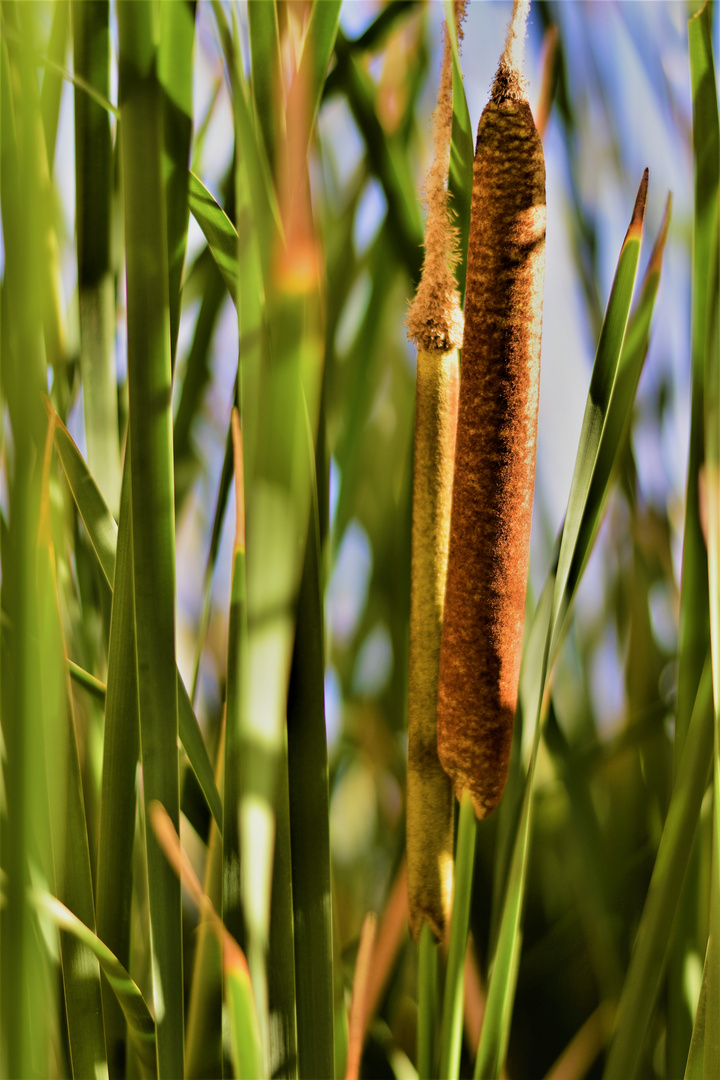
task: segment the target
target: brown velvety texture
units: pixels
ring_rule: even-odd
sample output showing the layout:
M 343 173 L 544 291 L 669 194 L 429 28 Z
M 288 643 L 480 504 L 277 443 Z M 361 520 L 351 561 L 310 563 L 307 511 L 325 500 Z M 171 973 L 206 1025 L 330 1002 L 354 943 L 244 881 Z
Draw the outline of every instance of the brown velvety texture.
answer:
M 507 776 L 519 677 L 535 467 L 544 262 L 545 212 L 545 172 L 542 146 L 527 101 L 512 100 L 498 85 L 480 120 L 475 157 L 450 545 L 440 661 L 438 708 L 438 747 L 440 760 L 453 781 L 458 798 L 469 787 L 478 818 L 485 818 L 499 803 Z

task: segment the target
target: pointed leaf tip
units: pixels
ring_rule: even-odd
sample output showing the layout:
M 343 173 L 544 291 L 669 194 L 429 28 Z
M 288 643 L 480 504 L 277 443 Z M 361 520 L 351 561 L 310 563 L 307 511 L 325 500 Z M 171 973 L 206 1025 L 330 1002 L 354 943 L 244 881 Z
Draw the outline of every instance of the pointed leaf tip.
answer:
M 643 174 L 635 201 L 633 212 L 628 232 L 628 236 L 633 235 L 640 235 L 642 228 L 646 206 L 649 177 L 649 169 L 646 167 Z
M 672 193 L 669 192 L 667 198 L 666 205 L 661 225 L 649 260 L 647 273 L 655 272 L 659 273 L 661 268 L 664 249 L 669 229 L 672 211 Z

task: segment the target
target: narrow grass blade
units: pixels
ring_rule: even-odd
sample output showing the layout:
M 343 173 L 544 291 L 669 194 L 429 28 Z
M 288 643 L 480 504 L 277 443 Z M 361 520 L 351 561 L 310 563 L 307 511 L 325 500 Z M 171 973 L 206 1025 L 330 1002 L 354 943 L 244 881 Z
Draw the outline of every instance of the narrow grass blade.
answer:
M 715 755 L 715 805 L 714 902 L 720 904 L 720 819 L 717 799 L 720 795 L 720 361 L 720 164 L 720 124 L 712 46 L 711 7 L 707 3 L 688 25 L 693 95 L 693 143 L 695 148 L 696 166 L 693 301 L 693 362 L 703 367 L 704 411 L 704 465 L 699 476 L 699 508 L 708 560 L 710 632 L 716 724 Z M 716 985 L 711 981 L 708 1007 L 713 1010 L 720 1006 L 720 1000 L 713 1000 Z
M 52 457 L 52 421 L 49 427 L 43 466 L 43 493 L 37 551 L 37 575 L 39 654 L 43 672 L 42 687 L 43 741 L 36 754 L 45 766 L 55 889 L 63 900 L 78 917 L 94 926 L 94 903 L 87 830 L 79 759 L 56 581 L 50 506 L 50 465 Z M 74 939 L 61 936 L 61 955 L 69 1044 L 73 1075 L 107 1077 L 107 1067 L 99 969 L 93 957 Z
M 552 1067 L 546 1074 L 544 1080 L 573 1080 L 576 1076 L 579 1080 L 588 1074 L 596 1059 L 606 1043 L 612 1023 L 614 1011 L 612 1003 L 604 1001 L 594 1010 L 576 1033 Z
M 367 992 L 376 926 L 376 915 L 372 912 L 368 912 L 364 919 L 354 972 L 349 1027 L 347 1065 L 344 1080 L 359 1080 L 366 1021 L 366 1004 Z
M 508 919 L 513 920 L 520 913 L 516 907 L 509 907 L 506 901 L 511 870 L 518 855 L 518 837 L 525 803 L 527 780 L 527 769 L 531 766 L 536 748 L 536 730 L 530 739 L 526 732 L 527 719 L 537 717 L 539 702 L 539 687 L 546 658 L 554 588 L 554 576 L 552 571 L 548 576 L 525 637 L 519 683 L 519 697 L 520 707 L 515 718 L 519 736 L 522 729 L 522 748 L 514 741 L 507 784 L 498 812 L 498 830 L 494 862 L 492 902 L 489 943 L 489 957 L 493 956 L 497 950 L 501 927 Z
M 716 924 L 710 933 L 707 945 L 702 981 L 695 1018 L 692 1037 L 684 1076 L 684 1080 L 711 1080 L 717 1075 L 720 1064 L 720 1030 L 717 1023 L 717 1016 L 709 1007 L 709 998 L 719 995 L 718 976 L 720 969 L 720 951 L 718 947 L 718 935 Z
M 526 885 L 529 845 L 531 830 L 532 770 L 527 779 L 511 861 L 497 944 L 492 963 L 488 996 L 474 1070 L 475 1080 L 491 1080 L 500 1074 L 507 1049 L 522 941 L 521 917 Z
M 269 0 L 264 3 L 248 5 L 248 18 L 252 72 L 252 93 L 256 114 L 262 134 L 266 153 L 271 167 L 274 162 L 278 123 L 283 136 L 284 126 L 281 119 L 281 106 L 283 94 L 278 18 L 275 0 Z
M 419 1080 L 431 1080 L 434 1076 L 435 1034 L 438 988 L 437 981 L 438 977 L 437 944 L 429 924 L 424 922 L 421 930 L 419 946 L 418 990 L 417 1065 Z
M 405 941 L 408 924 L 408 887 L 407 860 L 403 859 L 398 868 L 385 900 L 383 909 L 375 940 L 366 996 L 365 1027 L 367 1032 L 377 1014 L 390 982 Z
M 617 369 L 613 391 L 608 404 L 593 471 L 566 586 L 568 602 L 573 595 L 591 552 L 601 522 L 615 464 L 627 439 L 636 392 L 649 344 L 651 322 L 660 279 L 664 248 L 670 223 L 671 199 L 668 195 L 665 214 L 648 265 L 637 302 L 629 318 Z
M 190 172 L 188 180 L 188 192 L 189 208 L 203 232 L 230 294 L 235 299 L 238 281 L 238 235 L 231 221 L 201 181 L 194 173 Z
M 713 388 L 704 384 L 717 365 L 717 354 L 707 354 L 710 305 L 714 299 L 711 293 L 713 232 L 717 233 L 716 205 L 720 167 L 717 91 L 712 52 L 710 5 L 706 5 L 687 23 L 693 108 L 694 210 L 692 255 L 690 436 L 689 440 L 678 636 L 678 679 L 675 730 L 674 769 L 677 773 L 710 632 L 708 557 L 713 549 L 703 536 L 699 485 L 701 480 L 703 459 L 716 432 L 703 424 L 713 422 L 707 410 Z M 688 950 L 701 950 L 703 937 L 698 940 L 697 916 L 699 884 L 696 873 L 690 876 L 687 896 L 681 905 L 668 978 L 668 1067 L 678 1073 L 685 1060 L 691 1035 L 692 1010 L 681 990 L 679 980 L 684 969 Z
M 128 1025 L 128 1031 L 144 1069 L 144 1076 L 151 1077 L 155 1075 L 155 1023 L 140 990 L 113 952 L 90 928 L 59 900 L 50 894 L 36 890 L 33 894 L 33 901 L 39 912 L 48 917 L 62 931 L 73 936 L 96 957 L 117 999 Z
M 715 862 L 715 879 L 711 904 L 711 930 L 708 942 L 706 965 L 703 980 L 706 985 L 707 1015 L 703 1037 L 703 1080 L 712 1080 L 720 1074 L 720 1023 L 718 1023 L 718 1002 L 720 1002 L 720 941 L 718 935 L 718 923 L 717 914 L 720 907 L 717 883 L 718 867 Z
M 379 50 L 396 27 L 397 23 L 402 21 L 412 10 L 418 6 L 418 0 L 394 0 L 394 2 L 385 6 L 360 35 L 347 42 L 353 52 L 361 53 Z
M 463 1025 L 464 975 L 475 852 L 476 820 L 470 793 L 465 791 L 460 806 L 456 847 L 453 903 L 450 928 L 450 937 L 444 995 L 440 1043 L 439 1076 L 451 1080 L 457 1080 L 459 1072 Z
M 212 85 L 212 91 L 209 102 L 204 115 L 195 128 L 191 150 L 191 170 L 197 173 L 201 171 L 200 166 L 203 160 L 207 139 L 208 131 L 212 122 L 217 115 L 216 108 L 225 80 L 223 72 L 219 72 L 214 78 Z
M 331 871 L 330 860 L 328 770 L 324 697 L 324 638 L 319 529 L 316 498 L 314 493 L 298 603 L 297 623 L 287 706 L 288 767 L 294 927 L 299 1076 L 326 1080 L 334 1075 L 334 1029 Z
M 619 258 L 596 353 L 563 530 L 558 562 L 553 609 L 553 646 L 556 642 L 560 611 L 565 602 L 572 561 L 578 546 L 578 538 L 588 501 L 592 479 L 596 466 L 607 415 L 615 387 L 639 257 L 648 181 L 647 169 L 641 183 L 631 221 Z
M 7 470 L 7 492 L 3 507 L 1 664 L 4 805 L 0 828 L 0 855 L 5 876 L 5 904 L 0 915 L 2 962 L 0 966 L 0 1012 L 3 1035 L 3 1070 L 10 1076 L 48 1075 L 57 995 L 34 911 L 27 902 L 30 861 L 50 880 L 51 872 L 46 780 L 41 756 L 35 752 L 43 739 L 38 647 L 39 638 L 36 548 L 41 496 L 41 464 L 46 425 L 41 396 L 47 384 L 42 328 L 45 286 L 41 224 L 37 216 L 45 210 L 38 156 L 42 130 L 36 72 L 31 57 L 35 4 L 23 8 L 3 6 L 3 36 L 0 45 L 0 200 L 5 258 L 3 281 L 3 313 L 14 311 L 14 332 L 11 337 L 3 320 L 3 354 L 2 358 L 3 450 L 11 434 L 13 446 L 13 467 Z M 30 24 L 30 33 L 20 34 L 20 15 Z M 6 29 L 16 30 L 16 41 L 11 43 Z
M 340 963 L 335 963 L 334 968 L 333 979 L 335 1030 L 335 1076 L 336 1080 L 344 1077 L 347 1065 L 349 1032 L 348 1027 L 348 1014 L 346 1004 L 344 974 Z M 333 906 L 333 940 L 334 954 L 340 957 L 341 951 L 339 936 L 339 924 L 337 908 Z
M 243 761 L 242 735 L 248 676 L 247 603 L 245 568 L 245 525 L 242 435 L 238 411 L 234 409 L 232 415 L 233 458 L 236 502 L 236 520 L 228 631 L 227 680 L 223 780 L 223 806 L 226 817 L 226 825 L 223 831 L 222 914 L 223 921 L 229 932 L 240 942 L 245 938 L 240 881 L 241 868 L 239 815 L 243 767 L 248 769 L 248 763 Z
M 86 80 L 65 68 L 62 64 L 51 57 L 34 52 L 33 59 L 37 65 L 46 69 L 88 95 L 88 97 L 99 105 L 109 114 L 119 119 L 120 111 L 108 98 L 101 94 Z M 4 31 L 9 41 L 17 41 L 21 40 L 17 30 L 6 24 Z M 48 143 L 48 150 L 52 144 Z
M 570 845 L 583 869 L 576 887 L 579 909 L 583 911 L 583 921 L 593 928 L 589 946 L 590 959 L 596 974 L 599 994 L 605 1002 L 616 1001 L 619 996 L 625 973 L 625 965 L 616 931 L 613 900 L 616 885 L 614 876 L 607 870 L 603 855 L 603 837 L 602 822 L 592 798 L 591 773 L 580 764 L 558 721 L 554 699 L 550 702 L 544 733 L 545 745 L 555 760 L 556 774 L 564 785 L 569 802 L 569 818 L 572 822 L 573 837 Z M 661 738 L 661 723 L 665 710 L 662 706 L 654 710 L 650 732 Z M 641 724 L 629 719 L 624 735 Z M 596 743 L 597 749 L 608 750 L 608 743 Z M 609 1038 L 611 1023 L 606 1034 Z
M 104 498 L 80 452 L 58 416 L 55 422 L 55 445 L 75 502 L 86 528 L 101 569 L 109 586 L 113 586 L 118 528 Z
M 84 688 L 86 692 L 104 705 L 106 698 L 106 685 L 79 666 L 72 661 L 68 659 L 68 669 L 70 676 L 76 683 Z
M 201 919 L 197 932 L 197 941 L 188 1009 L 186 1044 L 186 1080 L 203 1080 L 208 1076 L 221 1076 L 223 1071 L 222 1020 L 223 987 L 222 946 L 207 919 Z M 217 911 L 222 909 L 223 841 L 215 822 L 211 823 L 203 890 Z M 220 790 L 223 784 L 225 725 L 223 721 L 219 743 L 216 771 L 216 782 Z
M 314 453 L 309 452 L 307 433 L 317 428 L 324 342 L 319 291 L 318 256 L 309 202 L 304 154 L 300 141 L 288 130 L 287 144 L 278 148 L 282 217 L 267 216 L 268 193 L 257 189 L 265 178 L 249 108 L 241 57 L 236 49 L 232 67 L 237 153 L 236 204 L 238 217 L 247 213 L 246 248 L 237 252 L 241 270 L 237 298 L 241 351 L 241 390 L 247 534 L 248 686 L 242 733 L 244 764 L 240 800 L 241 887 L 250 966 L 267 1062 L 271 1041 L 267 1017 L 267 959 L 276 815 L 286 768 L 286 713 L 297 598 L 311 502 Z M 286 971 L 293 962 L 291 950 L 282 963 Z M 285 927 L 280 934 L 286 942 L 293 940 Z
M 709 311 L 707 343 L 705 362 L 705 463 L 701 481 L 701 501 L 704 505 L 705 536 L 708 553 L 711 644 L 713 664 L 713 683 L 716 714 L 716 768 L 720 768 L 720 652 L 720 365 L 718 361 L 720 348 L 720 188 L 716 208 L 716 221 L 712 271 L 709 277 Z M 720 779 L 716 778 L 717 789 L 720 793 Z M 716 841 L 720 846 L 720 831 Z M 720 816 L 716 824 L 720 830 Z M 720 815 L 720 807 L 715 812 Z
M 37 641 L 37 599 L 33 558 L 40 488 L 28 464 L 32 453 L 27 436 L 18 440 L 15 479 L 9 490 L 10 525 L 3 543 L 2 611 L 5 617 L 2 634 L 2 732 L 6 762 L 4 782 L 5 811 L 2 822 L 2 867 L 6 877 L 6 902 L 1 915 L 3 961 L 0 970 L 0 1007 L 5 1035 L 5 1058 L 8 1075 L 33 1076 L 38 1061 L 42 1069 L 49 1068 L 48 1048 L 49 1025 L 41 1023 L 39 1031 L 33 1017 L 37 1003 L 45 999 L 46 956 L 37 932 L 36 919 L 26 903 L 25 891 L 29 883 L 28 858 L 47 868 L 49 833 L 46 811 L 46 795 L 41 798 L 41 787 L 46 785 L 34 747 L 42 745 L 43 734 L 39 696 Z M 45 1006 L 55 1008 L 55 993 Z
M 358 65 L 341 31 L 338 31 L 336 46 L 337 66 L 334 74 L 333 88 L 341 89 L 346 97 L 354 119 L 366 145 L 368 163 L 381 184 L 388 204 L 387 227 L 392 236 L 396 251 L 408 270 L 413 281 L 417 281 L 420 273 L 423 226 L 414 184 L 404 149 L 399 142 L 386 135 L 377 116 L 373 90 L 369 77 Z
M 717 93 L 712 54 L 711 31 L 711 6 L 706 4 L 688 24 L 691 81 L 693 97 L 693 146 L 695 169 L 695 209 L 693 231 L 693 260 L 691 346 L 691 412 L 681 588 L 679 635 L 678 699 L 676 725 L 676 759 L 679 760 L 709 638 L 707 558 L 700 520 L 698 481 L 700 467 L 704 456 L 703 427 L 705 352 L 707 341 L 710 264 L 720 168 Z
M 60 421 L 56 419 L 55 444 L 76 504 L 105 577 L 111 589 L 114 581 L 118 528 L 79 450 Z M 222 803 L 213 776 L 213 771 L 199 726 L 181 676 L 178 671 L 178 713 L 179 735 L 191 766 L 199 782 L 209 808 L 218 826 L 222 830 Z
M 183 680 L 178 671 L 177 676 L 178 700 L 178 718 L 180 738 L 191 766 L 199 783 L 208 806 L 219 829 L 223 830 L 223 808 L 219 792 L 214 780 L 205 742 Z
M 316 122 L 325 83 L 328 68 L 334 49 L 338 30 L 341 0 L 314 0 L 296 78 L 290 94 L 302 93 L 306 98 L 303 109 L 306 127 L 303 136 L 306 153 L 310 135 Z M 293 102 L 288 103 L 288 118 L 292 117 L 294 113 Z
M 253 225 L 259 239 L 259 251 L 264 278 L 266 282 L 274 236 L 277 231 L 282 235 L 282 224 L 275 186 L 273 182 L 272 173 L 252 105 L 251 93 L 246 78 L 239 44 L 240 38 L 233 11 L 233 34 L 229 33 L 220 4 L 213 0 L 213 6 L 215 11 L 232 87 L 236 146 L 242 151 L 244 169 L 247 179 L 247 192 L 254 217 Z M 238 212 L 245 204 L 239 199 L 237 204 Z
M 392 242 L 388 241 L 386 229 L 382 228 L 368 258 L 368 269 L 373 283 L 366 314 L 358 331 L 354 348 L 350 357 L 352 374 L 346 397 L 347 403 L 343 425 L 335 450 L 335 457 L 343 479 L 338 500 L 332 534 L 340 541 L 352 516 L 352 494 L 363 466 L 362 458 L 359 449 L 362 445 L 361 434 L 367 422 L 382 375 L 383 354 L 380 344 L 385 310 L 392 283 L 397 271 L 391 254 Z
M 709 966 L 707 996 L 709 1016 L 716 1018 L 716 1022 L 707 1026 L 704 1043 L 704 1080 L 720 1073 L 720 1025 L 717 1021 L 720 1010 L 720 935 L 717 930 L 720 920 L 720 363 L 720 210 L 720 185 L 716 194 L 714 235 L 709 280 L 708 305 L 708 328 L 706 352 L 706 433 L 707 537 L 709 569 L 711 639 L 715 717 L 714 763 L 714 801 L 712 875 L 710 917 Z
M 191 346 L 187 356 L 179 403 L 175 417 L 173 442 L 174 458 L 176 514 L 182 506 L 196 479 L 200 463 L 195 443 L 191 436 L 193 425 L 202 408 L 208 384 L 211 378 L 211 344 L 222 306 L 229 291 L 208 246 L 195 263 L 188 276 L 199 278 L 200 306 Z
M 219 551 L 223 523 L 233 476 L 233 453 L 231 425 L 229 425 L 226 441 L 225 450 L 213 516 L 213 523 L 203 582 L 203 608 L 198 633 L 193 668 L 192 684 L 190 693 L 191 701 L 195 699 L 199 675 L 201 659 L 210 620 L 212 593 L 212 582 Z M 237 397 L 237 382 L 234 396 Z
M 720 1072 L 720 933 L 720 800 L 720 294 L 720 187 L 715 204 L 714 242 L 711 251 L 711 264 L 708 276 L 708 308 L 705 368 L 705 515 L 708 556 L 712 674 L 715 719 L 714 760 L 714 805 L 710 905 L 710 932 L 706 962 L 707 1021 L 703 1035 L 703 1080 L 709 1080 Z
M 84 414 L 89 466 L 108 505 L 116 512 L 119 507 L 121 474 L 119 448 L 117 382 L 115 362 L 115 282 L 111 248 L 113 179 L 113 157 L 109 114 L 82 89 L 76 87 L 74 97 L 75 123 L 75 162 L 78 286 Z M 73 0 L 73 59 L 75 73 L 106 98 L 110 92 L 110 4 L 105 0 L 90 4 Z
M 209 1076 L 221 1076 L 223 1067 L 222 1024 L 223 998 L 223 980 L 221 947 L 206 921 L 202 921 L 198 928 L 187 1024 L 186 1059 L 186 1077 L 190 1080 L 204 1080 Z M 216 883 L 219 903 L 221 887 L 221 841 L 214 822 L 212 826 L 208 866 Z M 226 982 L 226 995 L 229 989 Z
M 293 1080 L 299 1076 L 298 1056 L 294 930 L 294 905 L 292 871 L 291 832 L 288 787 L 288 762 L 286 746 L 285 752 L 279 755 L 275 805 L 276 819 L 270 917 L 271 933 L 269 939 L 267 960 L 268 1006 L 272 1022 L 269 1033 L 269 1061 L 272 1075 Z
M 48 164 L 51 175 L 53 171 L 63 80 L 56 70 L 49 68 L 42 81 L 41 102 Z M 48 59 L 61 68 L 64 64 L 67 48 L 70 14 L 70 0 L 59 0 L 54 5 L 52 22 L 48 44 Z
M 100 822 L 97 861 L 97 892 L 96 909 L 98 934 L 126 969 L 130 965 L 131 920 L 130 916 L 133 885 L 133 848 L 136 813 L 136 775 L 139 756 L 139 728 L 134 594 L 133 587 L 132 519 L 130 464 L 128 446 L 122 484 L 119 526 L 112 581 L 113 594 L 111 610 L 100 810 Z M 123 1018 L 108 987 L 104 985 L 108 1064 L 112 1078 L 124 1076 L 125 1063 L 125 1034 Z M 71 462 L 77 452 L 73 443 L 68 455 Z
M 617 1013 L 615 1029 L 603 1080 L 627 1080 L 635 1075 L 658 991 L 666 958 L 671 931 L 691 853 L 701 806 L 708 780 L 713 741 L 713 720 L 711 666 L 708 656 L 702 675 L 663 831 L 643 912 Z
M 239 347 L 238 396 L 241 406 L 245 476 L 253 476 L 260 408 L 260 375 L 268 360 L 266 283 L 263 260 L 267 261 L 267 253 L 263 254 L 263 235 L 253 203 L 252 174 L 244 157 L 244 139 L 255 137 L 248 129 L 246 90 L 240 55 L 234 60 L 231 44 L 227 60 L 233 79 L 234 122 L 236 147 L 243 147 L 243 155 L 237 150 L 235 164 L 235 216 L 239 228 L 235 245 L 235 258 L 242 270 L 232 291 L 238 316 Z
M 225 960 L 225 994 L 228 1013 L 228 1024 L 230 1035 L 231 1056 L 236 1080 L 254 1080 L 263 1075 L 262 1066 L 262 1056 L 254 1010 L 254 999 L 247 964 Z
M 159 5 L 160 41 L 158 56 L 158 77 L 163 93 L 162 101 L 165 195 L 167 228 L 169 317 L 172 364 L 174 368 L 180 313 L 181 282 L 186 248 L 188 224 L 188 171 L 193 118 L 193 62 L 196 0 L 179 0 Z
M 37 12 L 35 5 L 3 8 L 2 93 L 2 162 L 1 185 L 3 238 L 6 256 L 3 291 L 8 311 L 14 314 L 13 344 L 23 357 L 22 367 L 6 364 L 3 371 L 3 391 L 12 422 L 22 415 L 40 455 L 47 429 L 41 406 L 41 396 L 47 385 L 46 363 L 60 362 L 62 348 L 62 329 L 59 322 L 57 247 L 54 227 L 53 198 L 46 156 L 36 70 L 33 62 Z M 26 212 L 30 199 L 34 208 L 32 215 Z
M 171 395 L 171 354 L 167 254 L 167 232 L 162 165 L 162 88 L 158 78 L 158 54 L 154 40 L 152 3 L 142 1 L 118 7 L 121 131 L 125 213 L 127 302 L 134 581 L 139 706 L 145 806 L 157 799 L 166 809 L 176 827 L 179 822 L 178 737 L 178 692 L 175 656 L 175 549 Z M 159 1078 L 183 1076 L 183 990 L 180 886 L 147 823 L 146 828 L 154 997 L 157 1020 L 157 1054 Z
M 492 963 L 487 1005 L 475 1066 L 475 1080 L 487 1080 L 498 1075 L 503 1065 L 508 1042 L 521 945 L 521 922 L 526 882 L 532 811 L 532 788 L 543 718 L 544 687 L 562 634 L 564 617 L 578 581 L 569 582 L 574 560 L 582 566 L 585 557 L 578 543 L 594 480 L 596 495 L 602 498 L 612 470 L 612 459 L 599 459 L 603 437 L 612 410 L 618 371 L 637 267 L 647 186 L 647 170 L 641 183 L 631 221 L 620 255 L 597 350 L 559 551 L 556 576 L 552 585 L 552 603 L 542 658 L 538 651 L 529 670 L 526 663 L 521 674 L 521 696 L 523 700 L 523 715 L 536 718 L 531 754 L 513 846 L 496 947 Z M 599 460 L 603 468 L 611 467 L 603 485 L 599 485 Z M 542 625 L 542 604 L 535 613 L 538 625 Z
M 254 700 L 249 684 L 242 734 L 242 753 L 246 763 L 245 777 L 254 782 L 238 792 L 238 804 L 228 812 L 240 815 L 240 837 L 242 849 L 240 888 L 250 970 L 257 1009 L 263 1064 L 260 1069 L 267 1073 L 269 1040 L 266 969 L 274 832 L 275 760 L 279 733 L 284 717 L 284 702 Z M 233 85 L 234 125 L 236 145 L 235 198 L 237 219 L 244 240 L 237 240 L 236 255 L 241 270 L 235 291 L 240 346 L 239 395 L 242 404 L 244 503 L 253 515 L 249 496 L 254 475 L 255 449 L 260 427 L 260 378 L 267 355 L 264 331 L 265 291 L 262 248 L 265 228 L 254 211 L 253 196 L 256 175 L 250 157 L 255 134 L 248 110 L 247 95 L 237 33 L 225 50 Z M 262 665 L 267 690 L 278 684 L 278 669 L 270 656 Z M 252 566 L 248 564 L 248 648 L 250 663 L 262 661 L 250 653 L 250 578 Z M 259 729 L 261 715 L 268 729 L 251 738 L 253 728 Z M 285 521 L 276 520 L 277 536 L 287 529 Z M 272 624 L 267 624 L 266 641 L 272 643 Z M 278 570 L 267 567 L 268 583 Z
M 243 952 L 224 926 L 210 899 L 203 891 L 189 861 L 182 850 L 177 833 L 167 813 L 158 802 L 149 807 L 152 826 L 169 863 L 188 889 L 203 916 L 207 920 L 222 946 L 223 970 L 231 1052 L 236 1076 L 253 1080 L 265 1075 L 262 1065 L 262 1052 L 254 997 L 248 968 Z
M 17 10 L 19 32 L 10 55 L 17 63 L 15 86 L 23 101 L 16 117 L 21 140 L 30 138 L 34 144 L 31 149 L 20 142 L 25 165 L 32 157 L 34 172 L 32 191 L 25 187 L 22 192 L 23 201 L 18 211 L 25 214 L 31 192 L 35 198 L 32 231 L 36 234 L 37 250 L 32 257 L 35 261 L 33 286 L 39 311 L 47 363 L 55 367 L 65 362 L 66 340 L 57 230 L 51 166 L 47 154 L 42 106 L 38 90 L 37 71 L 33 61 L 34 43 L 40 25 L 36 8 L 20 5 Z M 2 22 L 4 31 L 12 19 L 5 17 Z

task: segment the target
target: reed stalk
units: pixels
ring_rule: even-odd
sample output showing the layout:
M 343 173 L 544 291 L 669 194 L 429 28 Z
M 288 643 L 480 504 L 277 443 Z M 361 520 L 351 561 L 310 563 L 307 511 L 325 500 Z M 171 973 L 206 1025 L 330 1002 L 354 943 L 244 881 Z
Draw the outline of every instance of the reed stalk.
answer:
M 414 445 L 408 711 L 407 825 L 409 915 L 412 934 L 417 941 L 426 919 L 438 940 L 445 939 L 452 896 L 453 801 L 451 787 L 438 759 L 436 716 L 439 656 L 447 561 L 459 377 L 458 349 L 462 332 L 462 317 L 454 275 L 457 241 L 450 219 L 447 184 L 452 126 L 452 52 L 446 27 L 441 79 L 433 122 L 435 157 L 425 185 L 428 214 L 425 237 L 425 257 L 421 280 L 407 318 L 408 336 L 418 345 Z M 456 4 L 454 11 L 458 31 L 465 4 Z
M 133 574 L 135 608 L 140 739 L 145 805 L 155 800 L 162 804 L 177 829 L 179 822 L 178 695 L 175 650 L 175 533 L 172 443 L 170 317 L 165 199 L 162 156 L 163 138 L 162 103 L 153 4 L 140 1 L 117 7 L 120 53 L 120 131 L 124 183 L 131 463 Z M 182 1076 L 184 1071 L 181 910 L 179 881 L 163 857 L 146 815 L 146 831 L 154 1000 L 157 1024 L 157 1058 L 159 1079 Z

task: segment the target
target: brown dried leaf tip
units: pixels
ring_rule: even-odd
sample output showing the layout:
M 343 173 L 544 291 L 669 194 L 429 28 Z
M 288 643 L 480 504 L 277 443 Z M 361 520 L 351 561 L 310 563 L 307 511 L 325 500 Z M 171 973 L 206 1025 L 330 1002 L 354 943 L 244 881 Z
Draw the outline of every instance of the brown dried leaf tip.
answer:
M 646 166 L 641 180 L 637 194 L 631 219 L 626 236 L 626 241 L 632 237 L 641 237 L 646 205 L 649 179 L 649 170 Z

